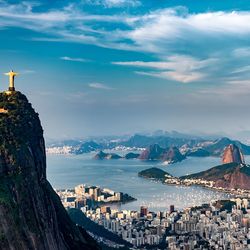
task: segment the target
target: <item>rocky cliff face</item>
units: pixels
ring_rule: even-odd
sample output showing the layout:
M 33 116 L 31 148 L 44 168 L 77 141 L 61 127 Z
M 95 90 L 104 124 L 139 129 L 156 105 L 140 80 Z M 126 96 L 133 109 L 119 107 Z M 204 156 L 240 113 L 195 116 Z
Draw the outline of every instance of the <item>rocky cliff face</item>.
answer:
M 162 156 L 162 160 L 165 162 L 172 163 L 179 162 L 185 159 L 185 155 L 184 157 L 180 152 L 177 147 L 170 147 Z
M 0 92 L 0 107 L 7 112 L 0 112 L 0 218 L 0 249 L 39 249 L 43 250 L 86 249 L 99 249 L 91 237 L 82 229 L 73 224 L 61 203 L 59 198 L 52 188 L 46 178 L 46 160 L 43 133 L 39 118 L 24 95 L 19 92 L 14 92 L 10 96 Z
M 185 157 L 185 156 L 181 154 L 177 147 L 171 147 L 166 149 L 162 148 L 157 144 L 153 144 L 155 145 L 151 145 L 150 147 L 143 151 L 139 157 L 139 159 L 144 160 L 158 160 L 170 163 L 173 163 L 181 161 L 186 158 Z
M 234 144 L 229 144 L 225 149 L 222 156 L 222 163 L 224 164 L 234 162 L 239 164 L 243 164 L 245 163 L 243 155 L 240 149 Z
M 113 153 L 106 153 L 102 151 L 98 152 L 94 157 L 95 160 L 102 160 L 106 159 L 110 160 L 115 159 L 121 159 L 122 157 L 117 154 Z
M 152 144 L 154 145 L 150 145 L 147 149 L 143 151 L 139 157 L 139 159 L 144 160 L 160 160 L 161 155 L 164 153 L 164 149 L 162 148 L 157 144 Z

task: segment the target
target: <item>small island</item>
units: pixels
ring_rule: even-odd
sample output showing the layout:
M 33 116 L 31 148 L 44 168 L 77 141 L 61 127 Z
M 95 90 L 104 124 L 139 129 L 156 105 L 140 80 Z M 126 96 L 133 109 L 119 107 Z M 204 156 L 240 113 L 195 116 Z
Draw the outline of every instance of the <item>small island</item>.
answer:
M 158 145 L 159 144 L 153 144 L 155 145 L 151 145 L 150 147 L 143 151 L 139 157 L 139 159 L 143 160 L 152 161 L 161 161 L 168 164 L 172 164 L 184 160 L 186 157 L 180 153 L 179 149 L 176 147 L 163 148 Z
M 131 153 L 127 153 L 124 157 L 126 159 L 137 159 L 140 155 L 141 154 L 137 153 L 129 152 Z
M 172 177 L 168 172 L 167 174 L 167 172 L 155 167 L 151 168 L 148 169 L 144 170 L 143 170 L 138 173 L 138 176 L 141 177 L 149 179 L 151 179 L 164 182 L 166 179 Z
M 115 153 L 106 153 L 102 151 L 98 152 L 94 157 L 94 159 L 98 160 L 102 160 L 106 159 L 107 160 L 111 160 L 116 159 L 114 160 L 121 159 L 138 159 L 140 155 L 141 154 L 130 152 L 125 155 L 126 156 L 121 156 Z
M 155 144 L 150 146 L 141 153 L 142 154 L 131 152 L 127 153 L 125 156 L 121 156 L 115 153 L 106 153 L 102 151 L 99 151 L 94 157 L 94 159 L 98 160 L 102 160 L 107 159 L 107 160 L 116 159 L 139 159 L 145 161 L 160 161 L 169 164 L 171 164 L 182 161 L 182 160 L 186 159 L 185 155 L 181 154 L 178 148 L 176 147 L 163 148 L 158 145 L 159 144 Z
M 102 151 L 101 151 L 95 155 L 94 158 L 94 159 L 99 160 L 109 159 L 107 160 L 111 159 L 119 159 L 123 158 L 123 157 L 117 154 L 113 153 L 106 153 Z

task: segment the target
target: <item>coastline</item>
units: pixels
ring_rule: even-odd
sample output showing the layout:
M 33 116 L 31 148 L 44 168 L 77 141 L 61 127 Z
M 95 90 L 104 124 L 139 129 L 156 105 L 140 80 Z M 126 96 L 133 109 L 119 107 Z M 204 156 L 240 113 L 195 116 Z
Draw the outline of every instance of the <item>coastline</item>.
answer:
M 174 186 L 179 187 L 181 186 L 185 187 L 189 187 L 193 186 L 197 187 L 201 187 L 205 189 L 223 193 L 229 194 L 236 197 L 243 198 L 250 198 L 250 190 L 246 190 L 236 189 L 238 190 L 227 189 L 220 187 L 209 186 L 207 185 L 197 183 L 187 184 L 181 180 L 177 180 L 181 183 L 176 182 L 177 178 L 171 178 L 164 180 L 160 179 L 162 178 L 156 179 L 158 178 L 152 178 L 138 174 L 139 177 L 158 183 L 162 183 L 164 185 Z M 175 180 L 172 182 L 166 182 L 166 180 Z M 201 180 L 204 181 L 206 180 Z M 195 181 L 197 181 L 196 179 Z

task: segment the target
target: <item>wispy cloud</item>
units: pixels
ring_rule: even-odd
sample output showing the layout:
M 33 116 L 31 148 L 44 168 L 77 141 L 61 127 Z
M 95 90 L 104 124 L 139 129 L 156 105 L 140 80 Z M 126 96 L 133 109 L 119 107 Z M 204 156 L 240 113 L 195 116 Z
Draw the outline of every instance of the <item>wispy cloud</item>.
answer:
M 138 0 L 83 0 L 82 2 L 86 4 L 97 5 L 101 5 L 108 8 L 113 8 L 130 7 L 137 7 L 141 5 L 141 2 Z
M 20 74 L 33 74 L 37 71 L 34 70 L 28 69 L 22 69 L 24 70 L 20 70 Z
M 202 96 L 216 96 L 225 99 L 229 99 L 227 100 L 232 101 L 232 97 L 239 98 L 238 100 L 240 100 L 240 98 L 247 97 L 247 99 L 250 93 L 250 87 L 249 80 L 233 80 L 227 82 L 227 86 L 220 86 L 215 88 L 211 88 L 203 89 L 199 91 L 198 92 L 199 95 L 202 94 Z M 236 101 L 238 105 L 241 102 Z M 243 101 L 242 105 L 244 103 Z
M 135 71 L 136 74 L 148 76 L 160 78 L 172 80 L 183 83 L 195 82 L 204 79 L 206 76 L 207 75 L 202 73 L 196 72 L 187 72 L 189 73 L 181 72 L 173 72 L 169 71 L 155 72 Z
M 242 48 L 237 48 L 233 50 L 233 55 L 237 57 L 250 57 L 250 47 L 240 47 Z
M 128 15 L 123 12 L 110 14 L 94 14 L 85 12 L 75 4 L 71 4 L 55 10 L 49 10 L 36 12 L 34 8 L 38 6 L 28 2 L 24 2 L 17 4 L 9 4 L 4 2 L 0 2 L 0 14 L 1 20 L 0 27 L 19 27 L 41 32 L 49 35 L 48 39 L 53 39 L 68 41 L 91 43 L 100 46 L 122 49 L 134 49 L 157 53 L 164 51 L 169 51 L 169 45 L 177 40 L 180 42 L 196 42 L 192 39 L 199 34 L 200 39 L 209 37 L 218 40 L 220 36 L 233 36 L 237 35 L 241 36 L 250 34 L 250 27 L 248 24 L 250 21 L 250 12 L 246 11 L 232 12 L 214 12 L 191 14 L 184 8 L 172 8 L 162 9 L 135 15 Z M 129 2 L 135 4 L 140 1 L 126 0 L 98 0 L 89 2 L 111 5 L 122 5 Z M 105 26 L 105 23 L 113 23 L 113 29 Z M 123 26 L 122 30 L 118 24 L 126 24 L 127 28 Z
M 232 74 L 239 73 L 250 72 L 250 66 L 245 66 L 238 68 L 231 72 L 234 73 Z
M 163 9 L 143 16 L 140 24 L 128 34 L 130 38 L 138 43 L 143 43 L 143 41 L 149 45 L 153 46 L 155 42 L 160 42 L 160 40 L 169 41 L 182 38 L 183 39 L 190 39 L 194 35 L 202 35 L 211 36 L 215 39 L 219 39 L 215 36 L 219 34 L 224 35 L 236 35 L 234 34 L 243 35 L 250 34 L 250 28 L 247 24 L 250 20 L 250 12 L 213 12 L 194 14 L 189 14 L 187 9 L 183 8 L 175 9 Z
M 93 28 L 97 22 L 105 24 L 106 23 L 130 23 L 134 22 L 134 17 L 130 17 L 124 14 L 114 15 L 107 15 L 103 14 L 99 15 L 84 12 L 77 4 L 70 4 L 57 9 L 53 9 L 44 11 L 35 11 L 34 8 L 40 5 L 28 2 L 23 2 L 15 4 L 10 4 L 6 2 L 0 2 L 0 28 L 18 27 L 35 31 L 35 32 L 39 31 L 42 34 L 47 35 L 44 37 L 34 37 L 33 40 L 64 41 L 94 44 L 101 46 L 107 47 L 108 42 L 107 39 L 108 31 L 100 27 L 101 29 Z
M 99 89 L 108 90 L 112 90 L 114 89 L 104 84 L 100 83 L 90 83 L 87 85 L 91 88 Z
M 137 0 L 81 0 L 82 5 L 71 3 L 56 9 L 41 8 L 38 12 L 39 3 L 22 2 L 11 4 L 0 0 L 0 28 L 17 27 L 39 32 L 39 36 L 33 37 L 33 40 L 61 42 L 62 41 L 95 45 L 100 47 L 140 52 L 144 52 L 157 60 L 153 61 L 115 62 L 116 65 L 142 68 L 135 73 L 182 82 L 202 81 L 209 78 L 215 80 L 222 79 L 221 73 L 230 77 L 229 72 L 222 68 L 223 64 L 231 74 L 237 74 L 237 68 L 243 69 L 245 75 L 248 64 L 250 51 L 248 43 L 250 36 L 250 11 L 218 11 L 202 13 L 190 13 L 185 7 L 167 8 L 149 11 L 142 8 L 137 14 L 130 14 L 122 9 L 104 11 L 110 7 L 140 6 L 141 2 Z M 92 4 L 108 7 L 101 12 L 87 12 L 83 5 Z M 84 62 L 85 58 L 73 58 L 63 55 L 62 60 Z M 234 60 L 241 60 L 242 56 L 246 59 L 237 65 Z
M 144 72 L 146 71 L 136 71 L 137 74 L 145 75 L 162 78 L 169 79 L 180 82 L 185 83 L 197 81 L 203 79 L 207 77 L 206 71 L 207 71 L 209 67 L 213 66 L 217 59 L 213 58 L 208 59 L 204 60 L 200 60 L 190 56 L 174 55 L 169 57 L 167 61 L 144 62 L 144 61 L 120 62 L 112 62 L 112 64 L 126 66 L 155 69 L 156 71 Z
M 60 58 L 60 59 L 66 61 L 81 62 L 88 62 L 89 60 L 82 58 L 76 58 L 65 56 L 61 57 Z
M 66 98 L 70 99 L 74 98 L 72 99 L 81 99 L 87 96 L 87 93 L 83 92 L 82 92 L 78 91 L 80 92 L 70 93 L 67 95 L 66 94 Z

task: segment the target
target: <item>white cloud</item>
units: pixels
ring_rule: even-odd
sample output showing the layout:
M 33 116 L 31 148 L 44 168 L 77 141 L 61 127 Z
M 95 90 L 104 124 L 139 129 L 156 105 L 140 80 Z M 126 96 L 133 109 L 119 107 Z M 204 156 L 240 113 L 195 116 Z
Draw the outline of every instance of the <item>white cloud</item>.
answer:
M 246 11 L 232 12 L 212 12 L 195 14 L 191 14 L 184 8 L 170 8 L 153 11 L 147 13 L 134 15 L 129 15 L 124 12 L 106 15 L 102 14 L 97 15 L 84 12 L 77 4 L 72 4 L 61 9 L 38 12 L 34 11 L 34 5 L 28 2 L 24 2 L 17 4 L 7 4 L 0 1 L 0 27 L 19 27 L 34 30 L 49 35 L 48 39 L 62 40 L 95 44 L 99 46 L 109 47 L 121 49 L 132 49 L 157 53 L 162 53 L 162 51 L 169 51 L 169 44 L 175 41 L 195 42 L 195 38 L 201 39 L 205 36 L 215 39 L 221 39 L 221 36 L 225 36 L 246 35 L 250 35 L 250 12 Z M 141 2 L 134 0 L 93 0 L 93 2 L 100 3 L 112 6 L 122 6 L 126 4 L 137 4 Z M 112 23 L 114 30 L 106 29 L 105 23 Z M 115 25 L 121 23 L 129 27 L 121 29 Z M 95 25 L 98 21 L 99 25 Z
M 250 36 L 250 27 L 248 24 L 250 21 L 250 12 L 212 12 L 195 14 L 191 14 L 184 8 L 168 9 L 170 8 L 152 12 L 141 17 L 141 19 L 136 22 L 132 30 L 127 33 L 127 37 L 143 50 L 156 53 L 156 54 L 169 53 L 173 48 L 176 49 L 178 45 L 187 47 L 186 50 L 188 50 L 188 44 L 192 45 L 195 44 L 199 46 L 205 45 L 210 39 L 212 43 L 219 42 L 223 39 L 227 40 L 230 39 L 238 39 L 242 36 Z
M 226 57 L 227 63 L 234 66 L 230 66 L 231 74 L 236 71 L 233 58 L 229 58 L 227 49 L 233 51 L 230 56 L 240 59 L 244 57 L 245 62 L 237 66 L 245 70 L 248 63 L 247 58 L 250 54 L 250 50 L 247 43 L 250 37 L 250 11 L 227 12 L 223 11 L 200 13 L 190 13 L 184 8 L 168 8 L 145 12 L 138 14 L 128 15 L 124 9 L 117 9 L 111 14 L 103 8 L 101 14 L 87 13 L 83 7 L 75 3 L 60 8 L 43 11 L 36 11 L 37 4 L 26 2 L 21 2 L 17 4 L 9 4 L 4 1 L 0 1 L 0 28 L 18 27 L 40 32 L 39 36 L 34 37 L 33 40 L 58 42 L 63 41 L 88 44 L 120 50 L 126 50 L 147 53 L 158 60 L 147 62 L 140 61 L 130 62 L 119 62 L 115 64 L 144 68 L 136 73 L 185 82 L 203 80 L 210 77 L 215 78 L 214 70 L 222 65 Z M 89 2 L 93 4 L 124 7 L 140 4 L 139 0 L 82 0 L 83 3 Z M 63 60 L 81 61 L 83 58 L 72 58 L 65 56 Z M 205 58 L 216 57 L 217 62 Z M 181 55 L 184 50 L 187 56 Z M 213 56 L 219 52 L 219 56 Z M 102 8 L 101 5 L 95 8 Z
M 30 69 L 22 69 L 24 70 L 20 70 L 20 74 L 31 74 L 35 73 L 35 71 Z
M 148 68 L 157 70 L 159 71 L 150 72 L 140 71 L 136 71 L 137 74 L 145 75 L 162 78 L 168 79 L 180 82 L 185 83 L 196 81 L 203 79 L 208 75 L 205 73 L 200 71 L 212 66 L 218 59 L 212 58 L 204 60 L 200 60 L 190 56 L 178 55 L 168 56 L 168 61 L 146 62 L 142 61 L 122 62 L 113 62 L 113 64 L 117 65 L 137 67 Z
M 141 5 L 141 2 L 138 0 L 83 0 L 82 2 L 86 4 L 96 5 L 100 5 L 104 6 L 108 8 L 112 8 L 129 7 L 137 7 Z
M 180 55 L 173 55 L 166 58 L 169 60 L 165 61 L 161 61 L 149 62 L 142 61 L 122 62 L 112 62 L 112 64 L 129 66 L 144 67 L 157 69 L 162 70 L 177 70 L 183 71 L 196 70 L 208 66 L 216 61 L 218 59 L 213 58 L 202 60 L 200 60 L 190 56 Z
M 238 73 L 250 72 L 250 66 L 248 65 L 249 66 L 245 66 L 238 68 L 231 72 L 231 73 L 235 73 L 233 74 Z
M 89 87 L 92 88 L 99 89 L 108 90 L 112 90 L 114 89 L 104 84 L 100 83 L 89 83 Z
M 244 97 L 248 97 L 250 93 L 250 81 L 248 80 L 233 80 L 227 82 L 227 86 L 220 86 L 215 88 L 203 89 L 198 92 L 198 94 L 202 94 L 204 97 L 205 95 L 212 96 L 219 96 L 222 98 L 227 99 L 231 102 L 232 101 L 232 97 L 239 98 Z M 235 101 L 238 103 L 240 102 Z M 244 102 L 241 103 L 244 104 Z
M 244 47 L 242 48 L 238 48 L 234 49 L 232 54 L 237 57 L 250 57 L 250 47 Z
M 146 75 L 148 76 L 155 77 L 172 80 L 183 83 L 195 82 L 196 81 L 204 79 L 207 75 L 203 73 L 197 72 L 187 72 L 170 71 L 154 72 L 136 71 L 134 72 L 141 75 Z
M 60 59 L 66 61 L 81 62 L 86 62 L 89 61 L 83 58 L 76 58 L 65 56 L 61 57 L 60 58 Z

